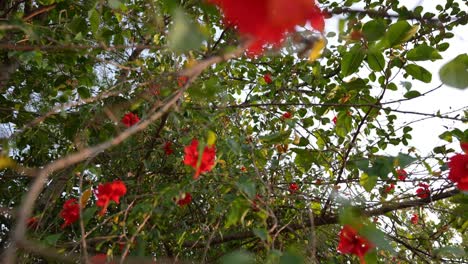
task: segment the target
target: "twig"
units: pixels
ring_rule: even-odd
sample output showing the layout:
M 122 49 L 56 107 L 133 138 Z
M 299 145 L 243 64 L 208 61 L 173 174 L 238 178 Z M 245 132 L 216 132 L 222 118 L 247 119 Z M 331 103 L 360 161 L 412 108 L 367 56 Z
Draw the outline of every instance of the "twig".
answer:
M 148 213 L 141 224 L 131 238 L 127 243 L 124 251 L 122 255 L 120 260 L 120 264 L 124 264 L 125 263 L 125 259 L 128 254 L 130 248 L 134 241 L 136 237 L 141 231 L 148 221 L 152 214 L 150 213 Z
M 83 202 L 83 188 L 82 190 L 83 184 L 83 175 L 82 173 L 78 173 L 79 179 L 79 194 L 80 192 L 79 208 L 80 228 L 81 236 L 82 250 L 84 263 L 87 264 L 89 263 L 87 247 L 86 238 L 86 233 L 84 224 L 83 209 L 82 200 Z

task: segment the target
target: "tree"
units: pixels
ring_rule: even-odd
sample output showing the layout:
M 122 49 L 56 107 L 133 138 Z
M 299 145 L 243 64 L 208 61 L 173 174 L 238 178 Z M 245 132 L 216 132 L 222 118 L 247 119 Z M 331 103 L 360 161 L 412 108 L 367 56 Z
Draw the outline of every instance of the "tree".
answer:
M 468 15 L 459 2 L 448 0 L 436 6 L 437 14 L 424 11 L 423 5 L 409 9 L 397 1 L 291 1 L 275 0 L 253 1 L 215 0 L 209 1 L 79 0 L 12 0 L 0 2 L 0 73 L 2 145 L 0 160 L 2 224 L 0 228 L 3 263 L 85 262 L 83 263 L 175 261 L 238 263 L 317 263 L 376 262 L 465 263 L 467 234 L 468 130 L 460 128 L 468 119 L 466 108 L 454 113 L 426 113 L 401 111 L 395 107 L 397 103 L 414 100 L 440 89 L 454 89 L 432 82 L 432 72 L 420 65 L 424 60 L 439 68 L 441 81 L 460 90 L 467 87 L 468 54 L 461 54 L 443 67 L 438 64 L 453 37 L 452 29 L 468 24 Z M 414 123 L 400 126 L 398 122 L 406 113 L 455 121 L 455 125 L 439 136 L 445 143 L 434 144 L 432 153 L 420 153 L 411 142 Z M 339 18 L 339 32 L 323 31 L 323 24 Z M 435 88 L 421 93 L 414 87 L 424 82 Z M 400 92 L 401 98 L 388 100 L 390 91 Z

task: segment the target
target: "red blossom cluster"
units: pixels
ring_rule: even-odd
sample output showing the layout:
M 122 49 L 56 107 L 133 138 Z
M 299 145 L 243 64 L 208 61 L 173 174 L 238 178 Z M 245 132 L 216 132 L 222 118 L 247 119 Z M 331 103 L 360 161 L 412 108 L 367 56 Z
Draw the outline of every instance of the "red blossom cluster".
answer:
M 463 191 L 468 191 L 468 143 L 463 142 L 459 144 L 466 154 L 457 154 L 450 158 L 448 165 L 450 169 L 448 179 L 457 184 L 458 188 Z
M 165 143 L 163 147 L 165 154 L 169 156 L 170 155 L 174 152 L 172 148 L 172 142 L 169 141 Z
M 413 214 L 410 220 L 413 225 L 414 223 L 414 225 L 418 224 L 419 218 L 418 214 Z
M 282 116 L 283 119 L 288 119 L 292 118 L 292 114 L 289 112 L 285 112 Z
M 289 188 L 290 193 L 294 193 L 298 191 L 299 189 L 299 185 L 296 183 L 290 183 Z
M 266 73 L 263 77 L 264 81 L 268 84 L 271 84 L 272 82 L 271 75 L 267 73 L 267 75 Z
M 108 205 L 109 205 L 110 201 L 113 201 L 119 204 L 120 197 L 126 194 L 127 190 L 126 186 L 125 185 L 122 181 L 118 180 L 117 180 L 110 183 L 99 184 L 96 192 L 95 193 L 97 197 L 97 200 L 96 205 L 103 208 L 101 210 L 98 215 L 103 215 L 106 213 Z
M 192 199 L 192 197 L 190 193 L 187 192 L 184 194 L 176 201 L 177 205 L 181 206 L 182 207 L 191 203 Z
M 416 195 L 420 198 L 425 199 L 423 198 L 428 198 L 430 196 L 431 192 L 429 188 L 429 185 L 424 183 L 419 183 L 418 186 L 421 187 L 416 190 Z
M 27 227 L 32 229 L 37 227 L 38 223 L 38 218 L 36 217 L 32 217 L 28 219 L 27 222 Z
M 248 0 L 209 0 L 209 2 L 216 4 L 223 12 L 226 24 L 235 26 L 240 34 L 253 40 L 248 47 L 248 51 L 252 54 L 260 54 L 263 50 L 264 46 L 268 44 L 279 46 L 288 32 L 294 31 L 296 26 L 304 25 L 309 21 L 313 28 L 320 31 L 324 31 L 324 18 L 322 13 L 313 0 L 258 0 L 254 1 Z
M 177 79 L 178 86 L 182 88 L 183 87 L 185 86 L 189 79 L 187 76 L 179 76 Z
M 365 263 L 364 258 L 366 254 L 370 249 L 374 248 L 374 245 L 364 237 L 360 236 L 354 228 L 346 224 L 342 229 L 339 234 L 339 239 L 340 239 L 337 250 L 344 254 L 352 254 L 358 256 L 361 262 L 361 263 Z
M 334 119 L 333 117 L 332 122 L 336 125 L 338 120 L 336 115 L 335 117 L 334 115 Z
M 385 193 L 389 193 L 393 190 L 395 189 L 395 185 L 393 183 L 385 187 L 384 191 Z
M 122 119 L 121 121 L 126 127 L 130 127 L 134 125 L 140 121 L 138 115 L 131 112 L 125 114 Z
M 216 147 L 212 146 L 205 146 L 205 147 L 201 155 L 201 159 L 199 156 L 198 146 L 199 144 L 198 140 L 193 139 L 191 145 L 185 147 L 184 149 L 185 155 L 184 160 L 184 164 L 192 167 L 195 169 L 195 173 L 193 177 L 194 179 L 198 179 L 200 174 L 206 172 L 211 171 L 215 164 Z M 199 157 L 200 161 L 199 163 Z
M 62 211 L 61 210 L 60 215 L 64 220 L 65 221 L 61 226 L 62 229 L 72 224 L 78 220 L 79 218 L 79 205 L 76 198 L 71 198 L 64 203 Z
M 405 180 L 407 177 L 407 172 L 403 169 L 398 169 L 397 171 L 396 169 L 397 176 L 399 180 L 404 181 L 405 181 Z

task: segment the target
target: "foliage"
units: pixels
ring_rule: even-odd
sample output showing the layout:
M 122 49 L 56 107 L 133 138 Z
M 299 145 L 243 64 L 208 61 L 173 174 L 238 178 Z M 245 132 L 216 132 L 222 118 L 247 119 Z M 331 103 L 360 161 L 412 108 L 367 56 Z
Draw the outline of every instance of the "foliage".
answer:
M 414 124 L 400 125 L 405 112 L 397 109 L 397 103 L 428 95 L 420 87 L 438 85 L 426 65 L 440 69 L 440 79 L 445 84 L 462 89 L 467 87 L 467 54 L 461 54 L 445 65 L 439 65 L 454 36 L 452 29 L 468 24 L 467 6 L 453 0 L 437 5 L 437 14 L 426 11 L 422 5 L 409 10 L 403 2 L 378 0 L 315 1 L 327 19 L 325 23 L 338 20 L 338 29 L 327 28 L 323 34 L 309 27 L 302 27 L 289 35 L 280 48 L 277 37 L 260 55 L 245 54 L 243 49 L 251 36 L 238 35 L 235 27 L 226 25 L 221 11 L 207 1 L 191 0 L 78 0 L 0 1 L 0 176 L 2 180 L 0 198 L 0 246 L 16 254 L 18 263 L 72 262 L 107 254 L 110 259 L 142 261 L 156 260 L 233 263 L 344 263 L 348 261 L 419 263 L 467 262 L 468 196 L 449 180 L 448 159 L 461 151 L 458 142 L 468 142 L 468 130 L 459 129 L 468 119 L 468 111 L 459 111 L 457 115 L 416 113 L 428 117 L 454 120 L 455 125 L 430 142 L 434 148 L 431 153 L 420 153 L 411 141 Z M 337 253 L 340 231 L 344 225 L 353 226 L 377 248 L 363 257 Z M 64 203 L 71 199 L 79 206 L 79 219 L 66 225 L 60 216 Z M 119 180 L 125 184 L 126 192 L 95 192 Z M 420 183 L 429 184 L 431 197 L 420 199 L 416 192 Z M 400 100 L 391 101 L 388 96 L 392 91 L 399 94 Z M 405 180 L 398 179 L 398 169 L 408 172 Z M 306 17 L 299 17 L 297 24 L 307 21 Z M 420 221 L 411 220 L 416 213 Z M 394 190 L 386 190 L 393 183 Z

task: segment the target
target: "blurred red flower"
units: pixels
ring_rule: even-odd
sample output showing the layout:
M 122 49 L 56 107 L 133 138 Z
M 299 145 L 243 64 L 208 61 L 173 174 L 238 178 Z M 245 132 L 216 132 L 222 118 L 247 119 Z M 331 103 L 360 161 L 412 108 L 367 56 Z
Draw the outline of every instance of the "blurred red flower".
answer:
M 140 121 L 139 116 L 133 113 L 129 112 L 130 113 L 125 114 L 122 119 L 121 121 L 126 127 L 130 127 L 139 122 Z
M 190 145 L 184 148 L 185 155 L 184 160 L 184 164 L 192 167 L 195 169 L 195 173 L 193 177 L 194 179 L 198 179 L 200 174 L 212 170 L 215 164 L 215 160 L 216 150 L 214 146 L 205 146 L 202 155 L 200 163 L 198 165 L 199 157 L 198 147 L 199 143 L 197 139 L 193 139 Z
M 386 192 L 384 193 L 390 193 L 393 189 L 394 191 L 395 185 L 393 183 L 391 184 L 387 186 L 386 186 L 384 191 Z
M 63 208 L 60 213 L 60 215 L 64 220 L 65 221 L 61 226 L 62 229 L 75 222 L 79 219 L 79 205 L 76 199 L 75 198 L 71 198 L 64 203 Z
M 332 121 L 336 126 L 337 123 L 337 119 L 338 121 L 337 116 L 333 116 L 335 117 L 332 119 Z
M 405 181 L 405 180 L 407 176 L 407 172 L 403 169 L 398 169 L 397 171 L 396 169 L 397 176 L 399 180 Z
M 467 154 L 468 154 L 468 142 L 460 142 L 460 146 L 463 151 Z
M 177 78 L 178 86 L 181 87 L 185 86 L 188 81 L 189 78 L 186 76 L 180 76 Z
M 97 197 L 97 200 L 96 205 L 103 208 L 100 210 L 99 215 L 103 215 L 106 213 L 108 205 L 109 205 L 110 201 L 114 201 L 119 205 L 120 197 L 126 194 L 127 190 L 126 186 L 123 182 L 119 180 L 116 180 L 110 183 L 99 184 L 96 192 L 95 193 Z
M 367 252 L 375 246 L 365 238 L 360 236 L 354 228 L 346 224 L 342 229 L 339 234 L 340 239 L 337 250 L 344 254 L 353 254 L 359 257 L 361 263 L 365 263 L 364 257 Z
M 268 84 L 272 83 L 271 75 L 267 73 L 267 75 L 266 73 L 263 77 L 264 81 Z
M 290 183 L 289 188 L 290 193 L 294 193 L 299 190 L 299 185 L 296 183 Z
M 165 143 L 163 147 L 164 150 L 166 155 L 170 155 L 174 152 L 172 148 L 172 142 L 169 141 Z
M 428 185 L 424 183 L 419 183 L 419 185 L 417 186 L 422 187 L 416 190 L 416 195 L 421 198 L 423 199 L 429 197 L 431 192 L 430 193 L 429 185 Z
M 27 222 L 27 227 L 32 229 L 33 228 L 37 227 L 38 221 L 37 217 L 32 217 L 28 219 Z
M 413 214 L 413 215 L 410 220 L 411 220 L 412 224 L 416 225 L 417 223 L 418 225 L 419 218 L 418 214 Z
M 181 207 L 182 207 L 191 203 L 192 199 L 192 197 L 190 193 L 187 192 L 181 196 L 177 201 L 176 203 Z
M 468 154 L 456 154 L 456 155 L 450 158 L 448 165 L 450 169 L 448 177 L 448 179 L 457 184 L 457 186 L 460 190 L 464 191 L 468 191 Z
M 288 119 L 292 118 L 292 114 L 289 112 L 285 112 L 282 116 L 283 119 Z
M 220 7 L 224 14 L 225 22 L 229 25 L 235 25 L 241 36 L 253 38 L 253 42 L 247 47 L 250 54 L 259 54 L 263 51 L 263 47 L 268 43 L 279 47 L 286 33 L 294 31 L 296 26 L 300 26 L 310 22 L 313 28 L 320 31 L 324 31 L 324 18 L 322 13 L 313 0 L 297 0 L 293 1 L 285 0 L 258 0 L 254 1 L 248 0 L 208 0 Z

